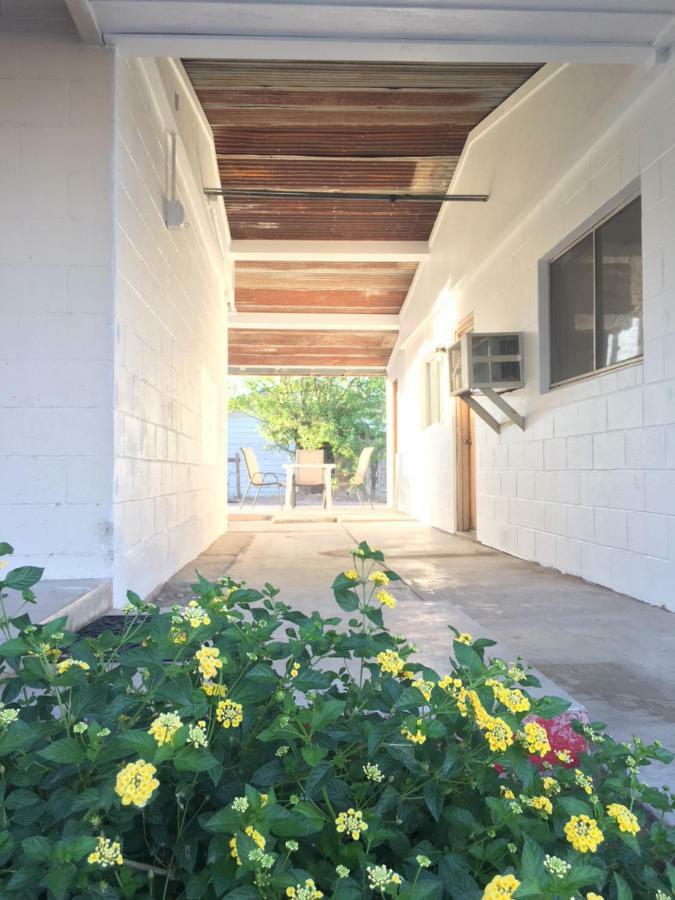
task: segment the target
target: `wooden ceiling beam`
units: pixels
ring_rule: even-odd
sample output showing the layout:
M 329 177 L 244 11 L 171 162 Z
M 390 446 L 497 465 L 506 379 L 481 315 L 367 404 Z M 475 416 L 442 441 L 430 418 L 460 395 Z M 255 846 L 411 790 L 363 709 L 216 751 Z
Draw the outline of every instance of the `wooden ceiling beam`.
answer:
M 429 258 L 430 250 L 427 241 L 405 241 L 371 240 L 362 241 L 248 239 L 234 239 L 230 246 L 230 256 L 235 261 L 252 261 L 269 260 L 273 261 L 382 262 L 421 262 Z

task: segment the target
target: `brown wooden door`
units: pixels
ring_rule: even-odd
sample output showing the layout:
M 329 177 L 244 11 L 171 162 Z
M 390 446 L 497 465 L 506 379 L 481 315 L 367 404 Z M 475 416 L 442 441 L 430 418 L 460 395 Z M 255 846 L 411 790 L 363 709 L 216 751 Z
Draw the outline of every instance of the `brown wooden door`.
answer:
M 456 455 L 457 531 L 474 531 L 476 527 L 476 478 L 475 455 L 475 416 L 466 403 L 457 397 L 455 418 L 456 426 Z M 473 316 L 471 315 L 460 322 L 456 331 L 456 339 L 473 329 Z

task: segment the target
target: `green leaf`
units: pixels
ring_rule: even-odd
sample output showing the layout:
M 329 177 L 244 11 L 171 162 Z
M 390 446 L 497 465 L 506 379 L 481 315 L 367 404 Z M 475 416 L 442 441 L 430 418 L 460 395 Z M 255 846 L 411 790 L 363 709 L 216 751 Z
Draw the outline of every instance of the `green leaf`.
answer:
M 613 878 L 617 894 L 617 900 L 632 900 L 633 894 L 631 889 L 622 876 L 615 872 Z
M 423 794 L 425 802 L 430 813 L 437 822 L 440 820 L 440 816 L 443 805 L 443 795 L 437 782 L 428 782 L 423 789 Z
M 542 848 L 529 837 L 525 837 L 523 851 L 521 857 L 521 866 L 520 870 L 524 880 L 539 881 L 545 879 L 546 873 L 543 865 L 544 859 L 544 852 Z
M 347 612 L 352 612 L 358 609 L 359 603 L 358 595 L 352 590 L 348 589 L 343 589 L 339 590 L 334 590 L 334 596 L 336 601 L 340 608 Z
M 586 864 L 575 864 L 564 880 L 565 886 L 576 890 L 587 885 L 596 885 L 601 884 L 605 877 L 604 871 L 598 867 Z
M 52 762 L 63 764 L 76 764 L 80 762 L 85 758 L 85 753 L 81 745 L 74 738 L 63 738 L 53 742 L 38 752 L 38 755 Z
M 340 718 L 346 707 L 346 702 L 335 699 L 330 699 L 317 707 L 313 707 L 311 711 L 310 724 L 313 731 L 322 731 L 326 726 Z
M 10 555 L 14 553 L 14 548 L 10 544 L 6 542 L 0 542 L 0 556 Z
M 592 818 L 593 812 L 590 806 L 585 802 L 578 798 L 567 796 L 562 796 L 556 800 L 556 807 L 563 810 L 569 816 L 582 815 L 586 815 Z
M 57 900 L 62 900 L 67 896 L 70 887 L 76 876 L 76 869 L 74 865 L 70 864 L 58 865 L 51 868 L 45 880 L 47 886 L 54 895 Z
M 322 830 L 325 820 L 321 813 L 314 807 L 307 803 L 300 803 L 292 811 L 280 806 L 274 806 L 269 810 L 268 819 L 270 830 L 279 837 L 294 837 L 310 835 Z
M 28 648 L 26 643 L 22 638 L 18 637 L 7 640 L 0 645 L 0 657 L 7 658 L 14 658 L 19 657 L 27 652 Z
M 470 646 L 455 640 L 453 643 L 454 649 L 454 653 L 457 663 L 461 666 L 467 668 L 472 675 L 479 675 L 484 671 L 485 667 L 484 663 L 474 649 Z
M 43 568 L 32 566 L 24 566 L 11 570 L 4 579 L 5 586 L 12 589 L 20 591 L 28 589 L 41 580 L 44 570 Z
M 217 759 L 205 749 L 184 748 L 177 753 L 173 759 L 174 765 L 177 771 L 192 772 L 205 772 L 215 767 L 220 765 Z
M 570 702 L 558 697 L 549 696 L 545 696 L 534 701 L 533 708 L 533 712 L 539 717 L 546 720 L 554 719 L 569 709 L 571 705 Z
M 46 837 L 38 836 L 34 836 L 24 839 L 21 843 L 22 849 L 28 858 L 37 862 L 43 862 L 49 859 L 52 851 L 52 846 L 50 842 Z

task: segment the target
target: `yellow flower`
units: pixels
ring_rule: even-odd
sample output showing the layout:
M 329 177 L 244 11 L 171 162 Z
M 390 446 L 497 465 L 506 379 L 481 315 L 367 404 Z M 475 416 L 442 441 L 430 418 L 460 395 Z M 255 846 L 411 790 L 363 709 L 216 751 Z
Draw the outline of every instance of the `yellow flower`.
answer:
M 149 729 L 148 733 L 153 736 L 159 746 L 170 743 L 173 737 L 182 725 L 182 721 L 177 713 L 163 713 L 153 720 Z
M 295 900 L 318 900 L 324 896 L 322 892 L 316 888 L 315 882 L 311 879 L 306 879 L 304 885 L 299 883 L 292 887 L 286 888 L 286 896 Z
M 432 691 L 434 686 L 434 682 L 422 679 L 421 675 L 417 675 L 412 682 L 411 686 L 418 689 L 428 703 L 431 698 Z
M 121 844 L 116 841 L 112 841 L 102 836 L 100 836 L 95 850 L 87 856 L 87 862 L 92 865 L 98 865 L 105 868 L 123 864 L 123 858 L 121 852 Z
M 151 797 L 153 793 L 159 786 L 159 782 L 154 776 L 157 770 L 153 764 L 146 763 L 142 758 L 135 762 L 128 764 L 117 774 L 115 791 L 121 799 L 123 805 L 127 806 L 132 804 L 139 808 L 143 808 Z
M 229 699 L 218 702 L 216 709 L 216 718 L 222 724 L 223 728 L 235 728 L 239 726 L 243 720 L 243 706 Z
M 509 788 L 505 786 L 500 786 L 500 792 L 502 797 L 507 800 L 515 800 L 515 795 L 513 791 Z
M 546 815 L 552 815 L 553 809 L 550 799 L 542 795 L 531 798 L 529 805 L 536 810 L 542 812 Z
M 208 695 L 206 696 L 226 696 L 228 688 L 224 685 L 211 682 L 204 682 L 201 686 L 202 691 Z
M 380 590 L 375 593 L 375 598 L 383 605 L 387 607 L 392 609 L 396 607 L 397 603 L 396 599 L 388 592 L 384 590 Z
M 548 794 L 558 794 L 560 791 L 560 786 L 558 782 L 555 778 L 549 776 L 545 776 L 542 780 L 543 790 Z
M 485 737 L 488 742 L 491 751 L 495 752 L 499 751 L 504 752 L 513 744 L 513 732 L 507 723 L 502 719 L 498 717 L 491 717 L 484 727 L 485 733 Z
M 585 774 L 579 769 L 575 769 L 574 776 L 575 774 L 575 783 L 584 790 L 586 794 L 590 796 L 593 792 L 593 782 L 591 778 Z
M 614 802 L 607 807 L 607 814 L 616 821 L 621 832 L 628 833 L 635 836 L 640 830 L 640 826 L 637 818 L 634 813 L 625 806 Z
M 187 742 L 196 748 L 206 747 L 208 743 L 206 728 L 206 723 L 204 720 L 200 720 L 195 724 L 189 724 Z
M 298 675 L 301 668 L 300 664 L 295 661 L 292 665 L 290 673 L 290 678 L 295 679 Z
M 577 816 L 572 816 L 564 827 L 564 831 L 567 839 L 577 851 L 583 853 L 596 851 L 598 846 L 604 839 L 603 835 L 594 819 L 582 814 Z
M 192 628 L 197 628 L 203 625 L 207 626 L 211 624 L 210 618 L 206 610 L 199 606 L 198 602 L 191 600 L 181 613 L 182 619 L 188 622 Z
M 495 679 L 489 679 L 484 683 L 491 688 L 496 699 L 505 706 L 513 713 L 526 712 L 530 709 L 530 702 L 520 689 L 509 689 Z
M 83 661 L 70 658 L 68 658 L 57 664 L 56 668 L 59 675 L 63 674 L 68 671 L 71 667 L 76 666 L 86 672 L 90 670 L 89 664 Z
M 556 750 L 555 753 L 556 757 L 562 762 L 568 764 L 572 762 L 572 757 L 570 752 L 567 748 L 562 750 Z
M 456 636 L 454 640 L 460 643 L 468 645 L 472 645 L 473 641 L 473 637 L 470 633 L 466 632 L 462 632 Z
M 359 574 L 356 569 L 348 569 L 343 573 L 346 578 L 353 581 L 357 581 L 361 579 L 359 579 Z
M 462 687 L 462 683 L 460 679 L 453 677 L 449 675 L 445 675 L 438 683 L 439 688 L 449 692 L 458 689 Z
M 401 728 L 401 734 L 409 741 L 421 745 L 426 742 L 426 735 L 419 729 L 422 724 L 422 719 L 417 719 L 416 724 L 416 730 L 413 734 L 407 727 Z
M 496 876 L 486 885 L 482 900 L 511 900 L 514 893 L 521 884 L 512 874 L 501 876 Z
M 603 896 L 593 892 L 589 892 L 586 896 L 586 900 L 603 900 Z
M 358 840 L 362 832 L 368 830 L 368 825 L 363 819 L 363 812 L 350 808 L 345 812 L 339 813 L 335 820 L 336 829 L 338 833 L 345 833 L 351 836 L 354 841 Z
M 218 670 L 222 669 L 223 664 L 219 657 L 221 652 L 216 648 L 202 645 L 200 649 L 195 653 L 195 657 L 198 662 L 198 667 L 200 672 L 204 679 L 212 679 L 217 677 Z
M 389 583 L 389 579 L 385 572 L 377 570 L 379 571 L 373 571 L 369 576 L 369 581 L 370 581 L 378 585 L 385 586 Z
M 249 825 L 244 829 L 244 833 L 249 836 L 250 836 L 254 843 L 262 850 L 264 850 L 266 845 L 266 841 L 263 835 L 258 832 L 253 826 Z M 231 857 L 237 861 L 237 865 L 241 865 L 241 860 L 238 852 L 236 836 L 234 836 L 229 840 L 229 845 L 231 853 Z
M 524 727 L 524 739 L 527 749 L 530 754 L 538 754 L 542 757 L 546 756 L 551 750 L 546 730 L 540 725 L 534 722 L 527 722 Z
M 376 660 L 382 672 L 391 674 L 395 676 L 399 674 L 404 669 L 405 663 L 395 651 L 388 650 L 377 653 Z
M 187 635 L 185 631 L 178 628 L 172 627 L 170 630 L 170 635 L 171 641 L 175 644 L 182 644 L 187 642 Z

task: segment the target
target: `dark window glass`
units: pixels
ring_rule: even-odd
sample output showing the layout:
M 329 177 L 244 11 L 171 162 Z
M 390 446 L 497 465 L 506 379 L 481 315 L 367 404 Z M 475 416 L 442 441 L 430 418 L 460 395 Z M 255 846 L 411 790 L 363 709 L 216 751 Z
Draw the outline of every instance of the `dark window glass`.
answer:
M 596 272 L 597 368 L 609 366 L 642 355 L 642 265 L 640 200 L 636 200 L 596 230 Z
M 641 205 L 639 197 L 596 228 L 550 264 L 550 324 L 551 380 L 553 384 L 584 375 L 642 355 L 642 280 Z
M 551 379 L 554 383 L 592 372 L 594 368 L 594 294 L 593 237 L 591 233 L 551 264 L 550 272 Z

